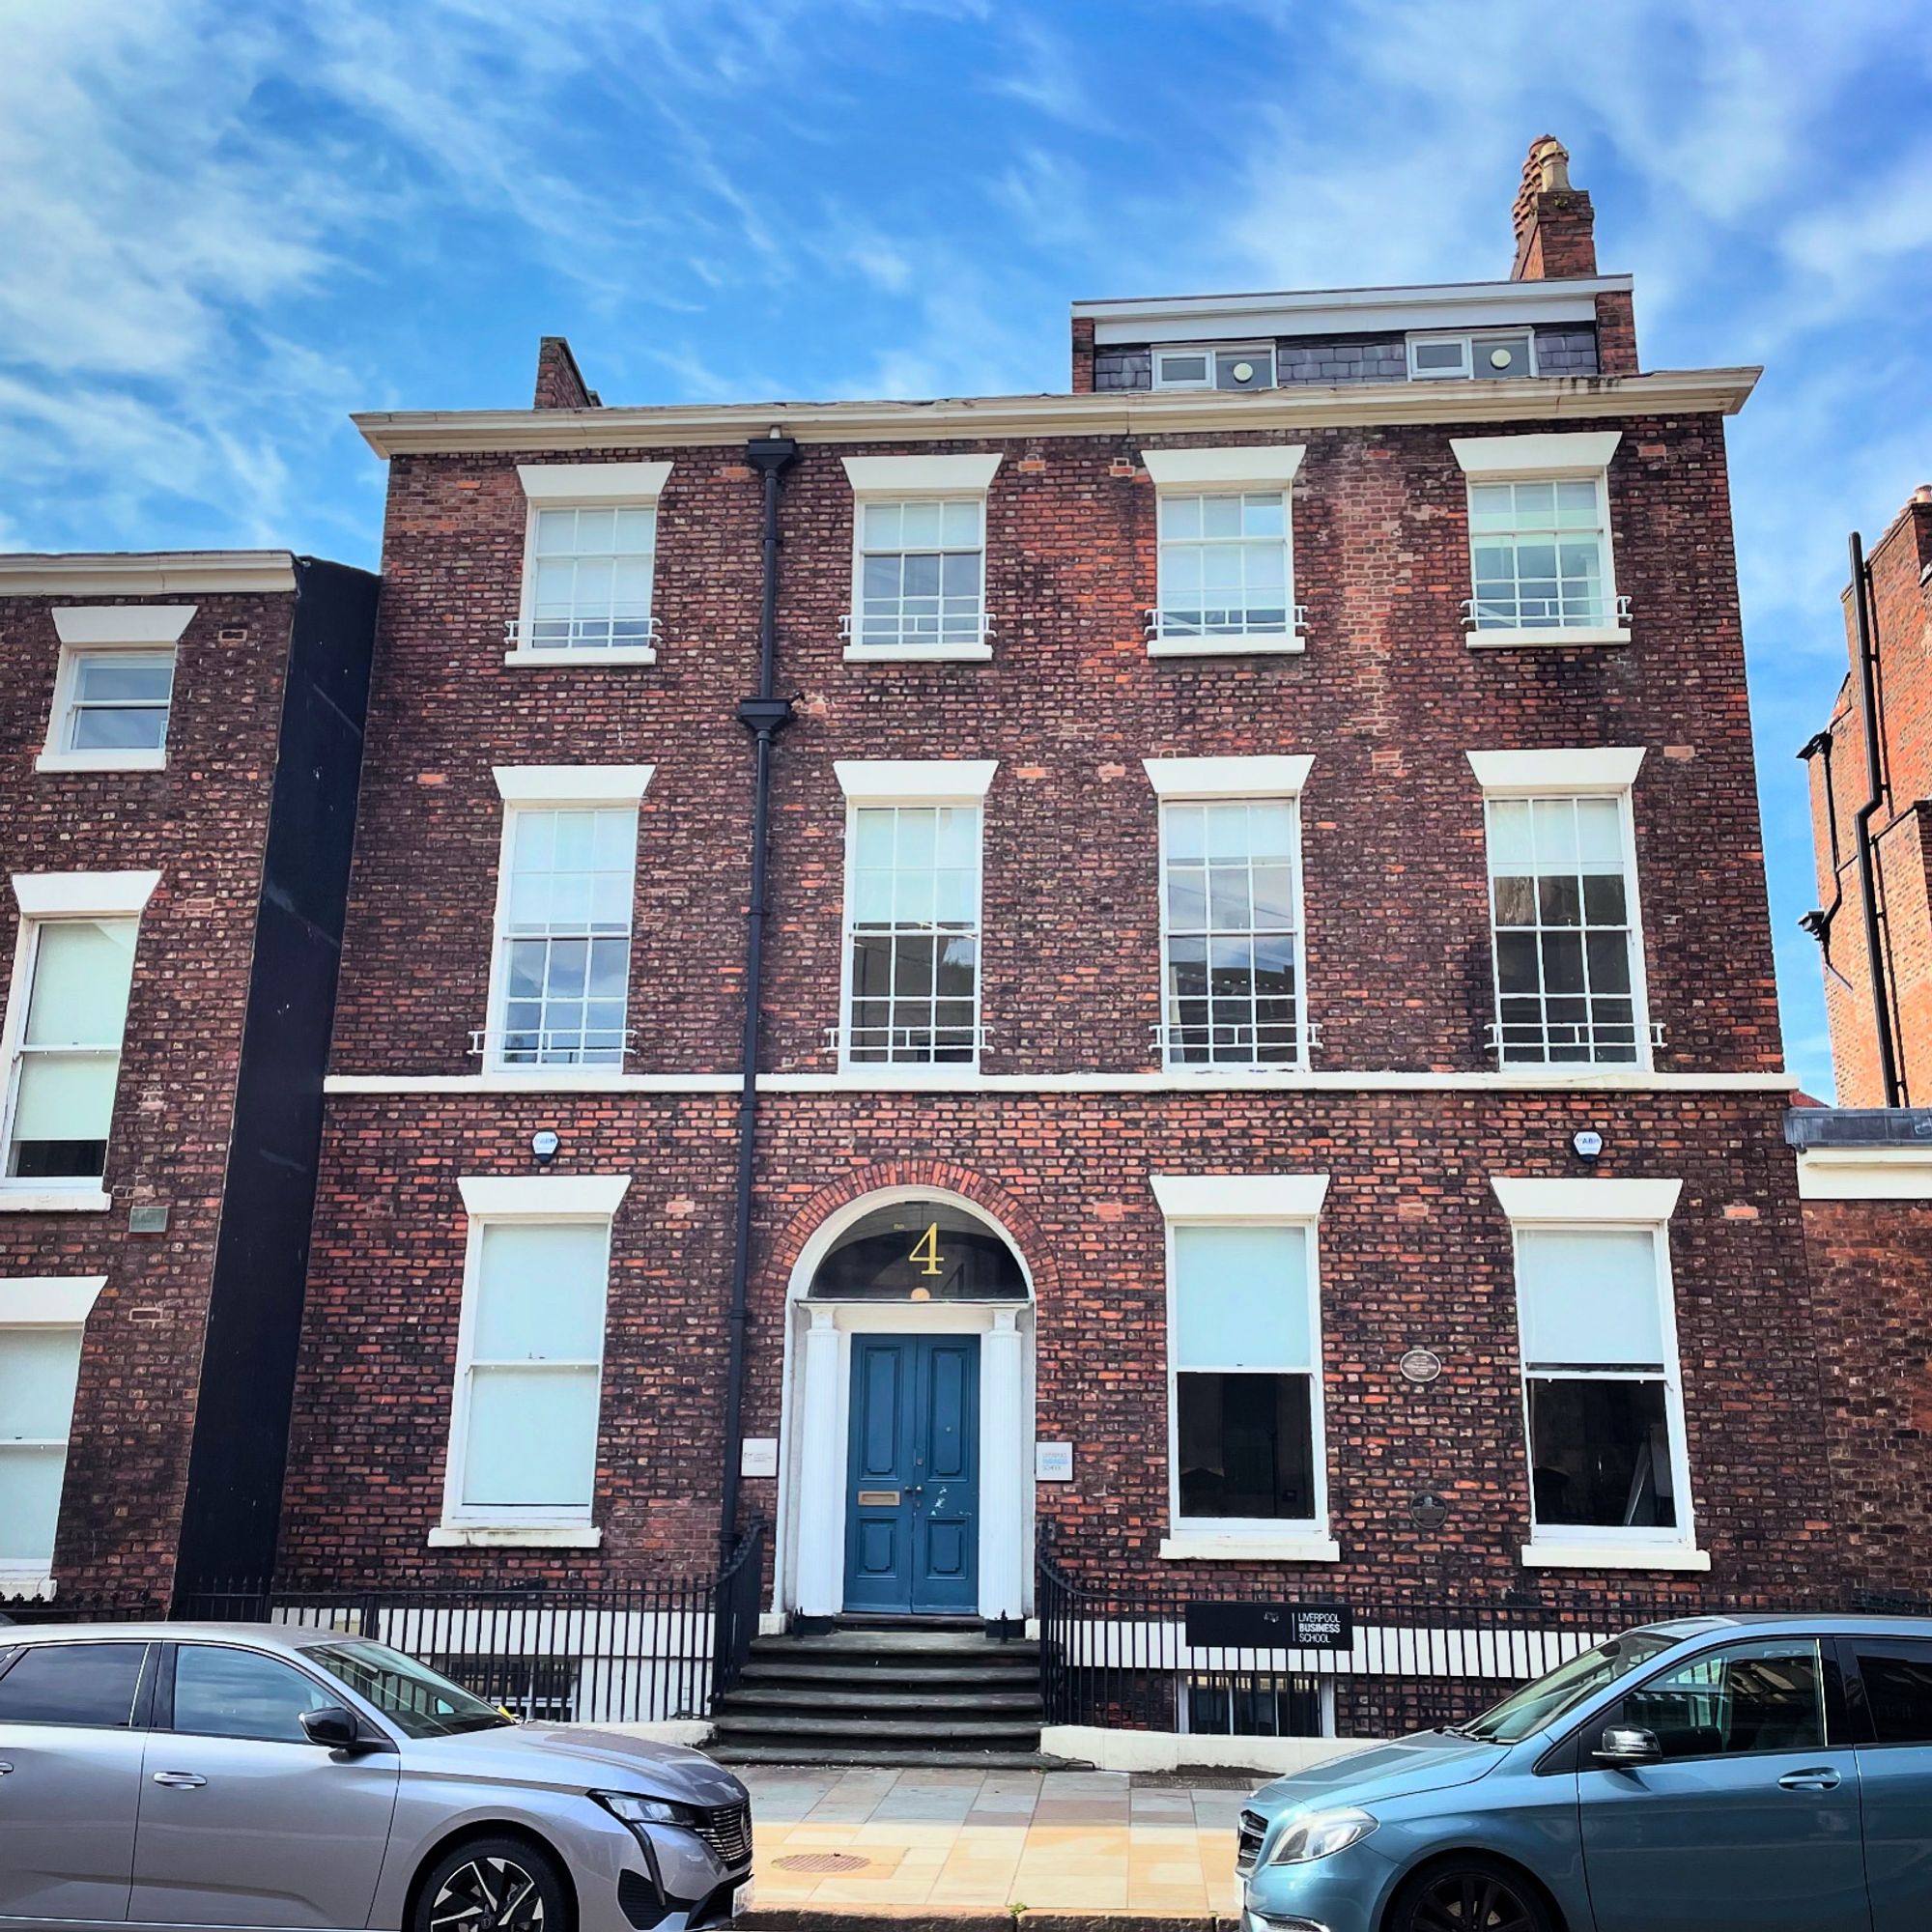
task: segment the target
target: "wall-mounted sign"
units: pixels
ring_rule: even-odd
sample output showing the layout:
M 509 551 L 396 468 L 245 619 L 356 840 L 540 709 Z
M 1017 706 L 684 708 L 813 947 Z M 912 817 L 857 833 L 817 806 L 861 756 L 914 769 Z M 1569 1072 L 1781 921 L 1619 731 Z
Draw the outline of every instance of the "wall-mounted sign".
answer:
M 1352 1609 L 1339 1605 L 1299 1605 L 1194 1601 L 1185 1607 L 1184 1638 L 1191 1647 L 1346 1650 L 1353 1646 Z
M 755 1438 L 748 1437 L 743 1439 L 741 1447 L 741 1474 L 745 1476 L 776 1476 L 778 1472 L 778 1438 Z
M 1400 1358 L 1399 1368 L 1404 1377 L 1413 1383 L 1424 1384 L 1432 1382 L 1441 1375 L 1443 1366 L 1440 1356 L 1426 1348 L 1416 1348 L 1408 1350 Z
M 1036 1444 L 1036 1476 L 1037 1481 L 1061 1483 L 1071 1482 L 1073 1478 L 1073 1445 L 1069 1442 L 1050 1442 L 1042 1441 Z

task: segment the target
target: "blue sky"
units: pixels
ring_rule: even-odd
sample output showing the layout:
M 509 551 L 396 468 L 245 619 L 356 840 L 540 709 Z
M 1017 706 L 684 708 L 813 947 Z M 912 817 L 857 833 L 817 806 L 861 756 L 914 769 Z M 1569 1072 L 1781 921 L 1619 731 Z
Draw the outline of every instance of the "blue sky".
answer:
M 1932 311 L 1932 35 L 1910 1 L 1412 5 L 1354 0 L 1120 0 L 1037 7 L 996 0 L 437 0 L 0 1 L 0 549 L 280 545 L 374 564 L 383 471 L 344 420 L 351 408 L 523 405 L 540 332 L 565 332 L 610 401 L 1016 392 L 1065 385 L 1065 302 L 1082 296 L 1479 278 L 1508 272 L 1510 194 L 1529 138 L 1555 131 L 1596 203 L 1602 266 L 1634 272 L 1646 366 L 1765 362 L 1768 377 L 1732 434 L 1733 472 L 1788 1047 L 1807 1085 L 1829 1093 L 1816 952 L 1794 920 L 1815 900 L 1799 745 L 1824 719 L 1845 664 L 1836 608 L 1848 526 L 1875 536 L 1932 468 L 1925 316 Z

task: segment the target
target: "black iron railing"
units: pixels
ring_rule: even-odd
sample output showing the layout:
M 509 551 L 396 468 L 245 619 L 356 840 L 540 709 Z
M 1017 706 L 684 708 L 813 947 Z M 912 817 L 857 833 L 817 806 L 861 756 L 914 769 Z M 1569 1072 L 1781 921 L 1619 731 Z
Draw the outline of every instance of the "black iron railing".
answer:
M 1037 1590 L 1045 1722 L 1147 1730 L 1376 1737 L 1464 1721 L 1514 1690 L 1607 1636 L 1637 1625 L 1711 1611 L 1779 1609 L 1932 1611 L 1927 1601 L 1847 1591 L 1827 1604 L 1807 1595 L 1721 1597 L 1695 1583 L 1668 1593 L 1548 1580 L 1533 1590 L 1454 1601 L 1350 1590 L 1331 1606 L 1347 1613 L 1348 1642 L 1337 1649 L 1265 1649 L 1187 1642 L 1188 1602 L 1239 1592 L 1139 1578 L 1107 1584 L 1069 1575 L 1057 1558 L 1051 1533 L 1042 1533 Z M 1284 1589 L 1301 1608 L 1321 1608 L 1324 1592 Z
M 373 1639 L 420 1659 L 466 1688 L 527 1720 L 587 1723 L 650 1722 L 707 1716 L 715 1696 L 736 1685 L 757 1627 L 763 1576 L 764 1525 L 755 1521 L 742 1534 L 727 1562 L 712 1574 L 572 1585 L 539 1581 L 425 1587 L 230 1582 L 184 1593 L 171 1608 L 141 1597 L 0 1603 L 0 1613 L 19 1623 L 126 1621 L 152 1618 L 307 1624 Z

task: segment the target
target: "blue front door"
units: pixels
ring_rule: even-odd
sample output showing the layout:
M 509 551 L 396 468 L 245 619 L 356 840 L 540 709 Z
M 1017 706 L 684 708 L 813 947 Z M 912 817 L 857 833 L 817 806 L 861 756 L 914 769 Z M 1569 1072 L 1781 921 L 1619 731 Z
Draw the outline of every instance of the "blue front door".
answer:
M 844 1607 L 853 1612 L 971 1613 L 978 1608 L 978 1408 L 980 1344 L 978 1336 L 909 1337 L 858 1335 L 853 1338 Z

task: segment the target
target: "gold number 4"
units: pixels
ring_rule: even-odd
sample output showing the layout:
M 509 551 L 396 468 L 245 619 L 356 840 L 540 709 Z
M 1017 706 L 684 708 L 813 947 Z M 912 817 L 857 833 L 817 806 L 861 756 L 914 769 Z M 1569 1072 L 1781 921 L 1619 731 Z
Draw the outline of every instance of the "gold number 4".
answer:
M 926 1264 L 920 1271 L 927 1276 L 939 1276 L 943 1270 L 937 1245 L 937 1222 L 929 1226 L 924 1235 L 910 1252 L 908 1260 Z

